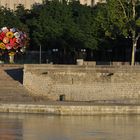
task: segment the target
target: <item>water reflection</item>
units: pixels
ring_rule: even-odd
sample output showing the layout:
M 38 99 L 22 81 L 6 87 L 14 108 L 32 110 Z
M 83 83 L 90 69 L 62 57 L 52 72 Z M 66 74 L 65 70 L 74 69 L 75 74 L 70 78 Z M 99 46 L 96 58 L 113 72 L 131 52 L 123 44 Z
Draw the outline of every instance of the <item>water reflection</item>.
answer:
M 7 116 L 3 115 L 0 114 L 0 140 L 21 140 L 23 139 L 22 126 L 22 119 L 21 121 L 18 117 L 14 116 L 13 117 L 8 115 Z
M 139 134 L 140 126 L 140 116 L 134 116 L 136 115 L 130 116 L 83 116 L 53 116 L 41 115 L 9 114 L 0 114 L 0 140 L 117 140 L 121 139 L 122 140 L 139 140 L 140 138 L 140 132 Z

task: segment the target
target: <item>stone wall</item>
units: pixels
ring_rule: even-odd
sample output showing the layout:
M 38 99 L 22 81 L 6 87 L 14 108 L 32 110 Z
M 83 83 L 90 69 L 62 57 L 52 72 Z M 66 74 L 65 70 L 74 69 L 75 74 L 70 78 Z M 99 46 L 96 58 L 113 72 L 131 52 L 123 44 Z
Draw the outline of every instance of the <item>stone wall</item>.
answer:
M 4 113 L 36 113 L 41 114 L 58 115 L 87 115 L 107 115 L 111 114 L 115 115 L 119 114 L 118 115 L 122 114 L 120 115 L 140 115 L 140 106 L 134 105 L 121 105 L 123 106 L 117 105 L 110 105 L 112 106 L 106 105 L 44 105 L 26 104 L 2 104 L 1 102 L 0 107 L 0 114 L 1 112 Z
M 32 5 L 36 3 L 41 3 L 44 1 L 40 0 L 0 0 L 0 6 L 5 6 L 3 7 L 9 8 L 15 10 L 18 5 L 20 4 L 25 5 L 23 6 L 27 9 L 31 9 Z
M 139 103 L 140 97 L 140 67 L 138 66 L 133 67 L 131 66 L 113 67 L 115 66 L 101 66 L 97 67 L 89 66 L 64 65 L 45 65 L 41 64 L 43 65 L 25 65 L 24 68 L 24 86 L 34 94 L 38 96 L 43 96 L 49 99 L 54 100 L 61 100 L 61 97 L 63 100 L 70 101 L 86 101 L 111 102 L 122 103 L 126 102 L 130 103 L 135 102 Z
M 40 4 L 44 1 L 42 0 L 0 0 L 0 6 L 2 6 L 12 9 L 14 9 L 14 11 L 19 4 L 23 4 L 26 9 L 31 9 L 32 5 L 36 3 L 38 4 L 39 2 Z M 80 0 L 80 4 L 91 6 L 93 6 L 97 4 L 98 2 L 103 3 L 107 1 L 105 0 L 101 0 L 103 1 L 97 0 L 85 0 L 87 1 L 83 0 Z

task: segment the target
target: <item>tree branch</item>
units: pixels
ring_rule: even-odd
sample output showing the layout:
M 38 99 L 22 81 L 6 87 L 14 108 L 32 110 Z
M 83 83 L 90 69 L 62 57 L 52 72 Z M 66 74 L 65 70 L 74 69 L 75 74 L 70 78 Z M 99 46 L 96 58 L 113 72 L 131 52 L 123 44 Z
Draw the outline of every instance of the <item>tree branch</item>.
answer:
M 136 36 L 136 40 L 137 42 L 140 36 L 140 33 L 138 33 L 138 35 Z
M 126 13 L 125 8 L 122 2 L 120 1 L 122 0 L 118 0 L 118 1 L 120 4 L 123 10 L 123 11 L 125 18 L 128 18 Z

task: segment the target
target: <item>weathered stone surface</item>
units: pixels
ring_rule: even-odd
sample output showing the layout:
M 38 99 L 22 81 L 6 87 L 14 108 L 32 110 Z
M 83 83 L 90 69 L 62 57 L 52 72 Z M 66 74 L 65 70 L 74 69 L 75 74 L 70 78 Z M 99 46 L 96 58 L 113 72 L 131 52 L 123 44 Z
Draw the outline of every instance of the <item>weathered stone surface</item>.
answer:
M 3 64 L 1 65 L 0 66 L 0 103 L 18 103 L 16 102 L 21 103 L 25 102 L 28 103 L 35 103 L 38 99 L 38 101 L 41 99 L 31 96 L 30 92 L 20 83 L 22 78 L 21 79 L 23 72 L 22 73 L 23 65 L 22 66 L 20 65 L 7 65 Z
M 125 102 L 132 103 L 140 103 L 140 67 L 133 67 L 129 66 L 121 67 L 101 67 L 103 66 L 97 67 L 84 66 L 66 65 L 25 65 L 24 72 L 24 86 L 31 91 L 32 91 L 32 93 L 37 95 L 46 97 L 52 100 L 59 100 L 61 95 L 65 95 L 65 100 L 70 101 L 91 101 L 108 102 L 112 102 L 112 101 L 121 103 Z
M 62 115 L 100 115 L 107 114 L 123 114 L 127 115 L 132 114 L 140 114 L 140 106 L 133 105 L 135 106 L 129 105 L 125 105 L 121 106 L 115 105 L 88 105 L 68 105 L 44 105 L 26 104 L 0 104 L 0 112 L 19 113 L 41 113 L 45 114 Z

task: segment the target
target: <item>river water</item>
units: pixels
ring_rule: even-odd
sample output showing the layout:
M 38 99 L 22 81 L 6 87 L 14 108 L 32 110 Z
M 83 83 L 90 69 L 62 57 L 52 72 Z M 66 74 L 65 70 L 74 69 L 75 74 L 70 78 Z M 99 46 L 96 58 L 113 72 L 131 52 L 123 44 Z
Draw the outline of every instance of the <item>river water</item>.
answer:
M 111 115 L 107 116 L 53 116 L 43 115 L 23 114 L 0 114 L 0 140 L 140 140 L 140 116 L 136 115 L 126 116 L 121 115 L 115 116 Z

